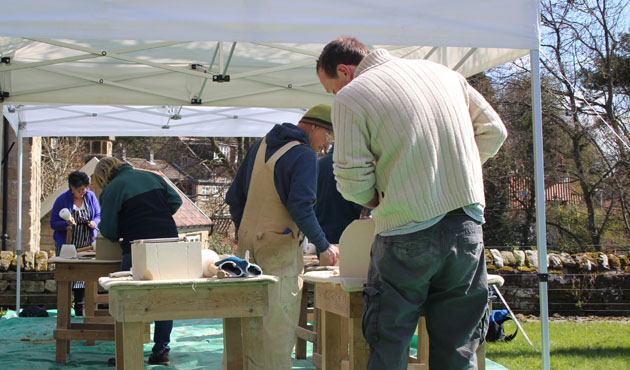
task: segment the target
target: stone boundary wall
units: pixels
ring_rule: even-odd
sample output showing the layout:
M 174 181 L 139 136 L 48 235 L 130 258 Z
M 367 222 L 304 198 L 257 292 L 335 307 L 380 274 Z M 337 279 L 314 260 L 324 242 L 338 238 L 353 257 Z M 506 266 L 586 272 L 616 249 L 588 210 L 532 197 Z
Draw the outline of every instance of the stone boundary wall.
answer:
M 56 299 L 57 285 L 54 279 L 54 264 L 48 264 L 49 253 L 45 252 L 33 252 L 27 251 L 22 254 L 21 268 L 22 272 L 21 283 L 20 304 L 22 308 L 31 305 L 37 305 L 42 306 L 46 309 L 52 309 L 56 308 Z M 13 252 L 9 251 L 0 251 L 0 308 L 15 309 L 17 281 L 17 260 Z M 50 257 L 54 256 L 54 251 L 51 252 Z
M 573 255 L 549 253 L 548 258 L 549 277 L 547 286 L 549 314 L 567 316 L 630 316 L 630 260 L 627 255 L 596 253 L 588 253 Z M 499 288 L 510 308 L 516 313 L 539 315 L 539 287 L 537 271 L 537 251 L 510 251 L 486 250 L 486 261 L 488 273 L 502 276 L 506 282 Z M 48 264 L 49 253 L 41 252 L 25 252 L 22 259 L 21 306 L 40 305 L 48 309 L 56 307 L 56 284 L 54 280 L 54 264 Z M 0 256 L 0 308 L 15 309 L 17 278 L 16 268 L 17 263 L 13 252 L 1 251 Z M 493 309 L 505 308 L 498 298 L 493 299 Z
M 571 255 L 564 253 L 548 253 L 547 264 L 549 276 L 547 286 L 549 315 L 572 316 L 630 316 L 630 259 L 625 254 L 607 254 L 599 252 L 589 252 Z M 499 289 L 511 309 L 516 313 L 539 315 L 540 311 L 539 284 L 537 272 L 538 262 L 538 255 L 536 250 L 516 251 L 499 251 L 495 249 L 485 250 L 488 273 L 502 276 L 506 282 Z M 505 308 L 498 297 L 493 300 L 493 309 L 501 309 Z

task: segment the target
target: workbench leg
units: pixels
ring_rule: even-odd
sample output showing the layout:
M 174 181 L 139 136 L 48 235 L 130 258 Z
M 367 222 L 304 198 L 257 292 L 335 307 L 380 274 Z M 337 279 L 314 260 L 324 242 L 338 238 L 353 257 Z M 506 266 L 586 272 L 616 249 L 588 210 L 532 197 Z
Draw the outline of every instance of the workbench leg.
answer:
M 70 295 L 71 289 L 71 282 L 67 281 L 59 281 L 57 289 L 57 329 L 70 329 L 70 313 L 71 299 Z M 66 357 L 70 350 L 70 340 L 56 340 L 56 363 L 62 364 L 66 364 Z
M 362 330 L 362 318 L 354 318 L 349 320 L 349 329 L 348 333 L 349 339 L 349 348 L 350 370 L 362 370 L 367 368 L 370 351 L 369 346 L 365 340 Z
M 85 289 L 84 300 L 85 298 L 84 311 L 85 309 L 83 320 L 85 324 L 87 317 L 94 317 L 95 307 L 95 298 L 97 290 L 97 281 L 85 281 Z M 96 342 L 93 340 L 87 340 L 85 344 L 87 346 L 93 346 Z
M 143 346 L 144 323 L 140 322 L 116 322 L 115 327 L 116 366 L 117 370 L 139 370 L 144 369 Z
M 321 337 L 322 345 L 322 370 L 335 370 L 340 368 L 342 359 L 345 354 L 347 357 L 347 349 L 342 354 L 342 343 L 341 322 L 342 318 L 340 316 L 330 312 L 322 311 L 321 314 L 321 326 L 322 330 L 321 335 L 318 335 L 318 341 Z
M 429 359 L 429 337 L 426 324 L 426 317 L 422 315 L 419 322 L 418 335 L 418 346 L 417 350 L 418 354 L 417 357 L 419 358 L 420 362 L 428 365 Z
M 301 300 L 300 307 L 300 314 L 298 323 L 298 327 L 307 328 L 308 326 L 307 318 L 308 304 L 308 283 L 304 283 Z M 296 359 L 306 359 L 306 340 L 301 338 L 297 337 L 295 349 L 296 356 L 295 354 Z
M 227 370 L 244 370 L 243 357 L 243 342 L 241 324 L 241 318 L 224 318 L 223 321 L 224 347 L 224 356 L 223 360 L 226 364 Z M 262 340 L 262 335 L 256 339 Z
M 264 359 L 265 361 L 265 343 L 262 339 L 264 334 L 262 317 L 251 317 L 241 319 L 242 329 L 242 346 L 244 354 L 243 359 L 243 370 L 257 370 L 265 368 Z

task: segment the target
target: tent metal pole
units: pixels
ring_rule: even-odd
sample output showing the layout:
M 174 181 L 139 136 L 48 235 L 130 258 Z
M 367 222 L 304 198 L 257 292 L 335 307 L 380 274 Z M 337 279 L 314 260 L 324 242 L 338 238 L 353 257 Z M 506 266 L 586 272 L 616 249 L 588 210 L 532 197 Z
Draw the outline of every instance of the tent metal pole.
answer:
M 5 149 L 4 139 L 4 135 L 6 134 L 3 129 L 1 130 L 0 131 L 0 156 L 1 160 L 4 160 L 4 156 L 3 154 Z M 0 103 L 0 118 L 3 123 L 3 128 L 5 124 L 6 125 L 8 125 L 8 121 L 5 122 L 6 118 L 4 116 L 4 108 L 3 104 Z M 0 171 L 0 184 L 2 184 L 3 176 L 3 171 Z M 6 198 L 3 198 L 3 203 L 6 203 Z M 4 216 L 3 219 L 4 221 Z
M 16 291 L 16 312 L 18 315 L 20 310 L 21 276 L 21 257 L 22 251 L 21 247 L 22 237 L 22 189 L 23 143 L 22 129 L 19 126 L 17 134 L 18 147 L 17 168 L 17 214 L 16 249 L 17 280 Z
M 536 208 L 536 228 L 538 259 L 539 292 L 540 302 L 541 335 L 542 349 L 542 370 L 549 370 L 550 364 L 548 309 L 547 282 L 548 278 L 547 263 L 546 227 L 545 204 L 544 168 L 543 161 L 543 142 L 541 96 L 539 50 L 530 50 L 531 79 L 533 120 L 533 130 L 534 134 L 533 145 L 535 164 L 535 186 Z

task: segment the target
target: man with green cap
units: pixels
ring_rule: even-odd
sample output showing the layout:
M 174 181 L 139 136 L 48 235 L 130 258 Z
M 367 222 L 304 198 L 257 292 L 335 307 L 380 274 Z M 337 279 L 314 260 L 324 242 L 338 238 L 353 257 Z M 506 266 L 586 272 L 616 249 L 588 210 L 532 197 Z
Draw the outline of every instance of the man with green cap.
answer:
M 306 112 L 297 125 L 286 123 L 275 125 L 269 133 L 251 147 L 242 163 L 225 197 L 237 230 L 238 241 L 237 256 L 243 257 L 246 251 L 250 251 L 250 261 L 259 265 L 265 274 L 278 276 L 280 280 L 269 288 L 269 312 L 263 317 L 265 364 L 255 364 L 264 369 L 291 370 L 291 356 L 299 315 L 302 281 L 299 277 L 303 270 L 303 260 L 299 233 L 303 233 L 316 247 L 322 258 L 332 265 L 337 264 L 339 253 L 338 247 L 329 243 L 317 221 L 314 210 L 316 195 L 317 167 L 317 153 L 325 148 L 332 134 L 331 109 L 329 105 L 318 105 Z

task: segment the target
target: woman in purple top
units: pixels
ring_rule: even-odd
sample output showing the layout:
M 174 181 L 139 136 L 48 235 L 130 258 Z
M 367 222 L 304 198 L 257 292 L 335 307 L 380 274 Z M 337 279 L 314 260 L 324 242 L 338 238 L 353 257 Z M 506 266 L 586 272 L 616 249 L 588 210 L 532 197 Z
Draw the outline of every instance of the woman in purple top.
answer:
M 97 232 L 97 226 L 100 221 L 100 207 L 94 192 L 89 190 L 90 180 L 89 176 L 85 172 L 79 171 L 75 171 L 69 174 L 68 179 L 69 190 L 61 194 L 56 200 L 51 211 L 50 226 L 54 231 L 53 236 L 55 243 L 55 249 L 58 256 L 62 245 L 66 244 L 67 232 L 68 227 L 71 227 L 71 237 L 70 244 L 73 244 L 76 248 L 80 248 L 92 245 L 95 239 Z M 73 282 L 73 290 L 75 301 L 75 316 L 81 316 L 83 309 L 84 290 L 85 284 L 81 281 Z M 67 208 L 70 212 L 70 217 L 66 220 L 62 219 L 59 214 L 63 208 Z

